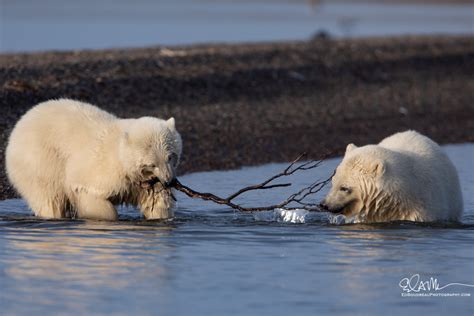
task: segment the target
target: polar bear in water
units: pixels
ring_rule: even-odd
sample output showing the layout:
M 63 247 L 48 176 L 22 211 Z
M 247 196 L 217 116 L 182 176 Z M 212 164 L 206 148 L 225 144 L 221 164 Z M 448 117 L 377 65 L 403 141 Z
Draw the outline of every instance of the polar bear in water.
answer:
M 41 103 L 28 111 L 17 123 L 10 136 L 6 150 L 6 171 L 11 184 L 27 202 L 36 215 L 45 218 L 59 218 L 75 216 L 82 218 L 110 220 L 117 220 L 117 212 L 113 205 L 125 203 L 138 206 L 147 219 L 162 219 L 172 217 L 174 200 L 171 189 L 166 186 L 174 179 L 182 150 L 182 143 L 180 135 L 175 128 L 175 122 L 173 118 L 166 121 L 152 117 L 143 117 L 136 119 L 120 119 L 92 105 L 68 99 L 61 99 Z M 147 180 L 158 179 L 153 188 L 146 188 Z
M 408 131 L 395 134 L 383 140 L 377 145 L 370 145 L 359 147 L 349 143 L 345 155 L 332 180 L 332 187 L 328 195 L 321 203 L 321 207 L 329 212 L 342 214 L 362 222 L 380 222 L 402 220 L 426 222 L 439 221 L 460 221 L 463 209 L 463 200 L 459 181 L 456 169 L 441 148 L 429 138 L 414 131 Z

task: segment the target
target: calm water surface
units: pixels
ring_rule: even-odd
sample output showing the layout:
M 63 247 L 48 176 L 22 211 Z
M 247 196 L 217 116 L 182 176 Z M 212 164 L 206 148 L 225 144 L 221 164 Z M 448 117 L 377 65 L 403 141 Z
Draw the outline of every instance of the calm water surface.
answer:
M 175 220 L 167 222 L 143 221 L 135 210 L 123 209 L 119 222 L 71 221 L 48 221 L 35 219 L 20 200 L 0 201 L 0 298 L 1 314 L 49 314 L 58 313 L 91 314 L 216 315 L 312 315 L 332 312 L 349 315 L 385 314 L 470 315 L 474 314 L 474 288 L 453 285 L 441 291 L 430 291 L 425 293 L 468 293 L 471 297 L 401 297 L 400 279 L 417 274 L 424 280 L 435 277 L 441 286 L 455 282 L 474 284 L 474 144 L 445 146 L 459 171 L 466 205 L 461 225 L 419 225 L 407 223 L 372 225 L 332 225 L 326 216 L 297 211 L 286 215 L 276 211 L 256 214 L 240 214 L 228 209 L 178 195 L 179 205 Z M 182 182 L 197 189 L 225 195 L 242 186 L 257 182 L 281 170 L 286 164 L 273 164 L 233 171 L 197 173 L 181 177 Z M 297 185 L 306 185 L 318 178 L 326 178 L 340 160 L 334 158 L 313 172 L 304 173 L 291 180 Z M 286 189 L 278 192 L 259 192 L 239 201 L 248 205 L 267 204 L 281 200 L 291 191 Z M 319 200 L 324 192 L 314 199 Z
M 0 52 L 31 51 L 55 49 L 85 49 L 158 45 L 169 45 L 211 42 L 271 41 L 288 40 L 305 40 L 322 31 L 336 37 L 382 36 L 408 34 L 474 34 L 474 7 L 473 3 L 440 3 L 436 1 L 371 1 L 357 0 L 353 1 L 283 0 L 232 1 L 228 0 L 112 0 L 85 0 L 77 1 L 55 0 L 0 0 Z

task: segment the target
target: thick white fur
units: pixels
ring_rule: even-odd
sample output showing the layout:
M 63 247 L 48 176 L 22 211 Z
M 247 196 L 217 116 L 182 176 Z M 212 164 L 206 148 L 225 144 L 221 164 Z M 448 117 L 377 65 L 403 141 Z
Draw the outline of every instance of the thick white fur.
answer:
M 340 212 L 348 216 L 353 216 L 360 222 L 380 222 L 398 220 L 403 220 L 427 222 L 440 221 L 459 221 L 463 210 L 463 201 L 457 171 L 449 159 L 439 146 L 429 138 L 414 131 L 407 131 L 395 134 L 383 140 L 377 145 L 368 145 L 359 148 L 352 144 L 347 145 L 345 157 L 336 170 L 331 189 L 323 204 L 329 211 Z
M 113 205 L 125 203 L 138 206 L 146 218 L 168 218 L 173 216 L 173 201 L 170 190 L 164 188 L 159 182 L 153 189 L 144 189 L 140 183 L 153 177 L 158 177 L 162 183 L 170 181 L 174 178 L 182 148 L 181 138 L 175 127 L 174 119 L 165 120 L 149 117 L 144 117 L 137 119 L 120 119 L 92 105 L 67 99 L 61 99 L 44 102 L 32 108 L 18 121 L 10 136 L 6 152 L 6 169 L 10 182 L 27 202 L 36 215 L 45 218 L 58 218 L 75 216 L 82 218 L 113 220 L 117 219 L 117 212 Z

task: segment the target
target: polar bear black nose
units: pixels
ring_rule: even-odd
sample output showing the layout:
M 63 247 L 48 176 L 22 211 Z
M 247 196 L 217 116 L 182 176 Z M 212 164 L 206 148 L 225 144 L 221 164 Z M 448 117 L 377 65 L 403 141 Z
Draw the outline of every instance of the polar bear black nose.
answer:
M 325 202 L 323 200 L 319 205 L 320 208 L 324 210 L 328 210 L 330 208 L 326 205 L 328 204 L 323 203 Z

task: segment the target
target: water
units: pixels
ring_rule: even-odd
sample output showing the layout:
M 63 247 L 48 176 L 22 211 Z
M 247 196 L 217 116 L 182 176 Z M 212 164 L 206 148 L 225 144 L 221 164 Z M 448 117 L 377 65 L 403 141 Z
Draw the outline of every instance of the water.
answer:
M 474 34 L 474 4 L 463 1 L 448 4 L 437 1 L 430 3 L 402 1 L 393 1 L 382 3 L 375 1 L 318 1 L 262 0 L 254 1 L 176 0 L 138 1 L 116 0 L 89 0 L 75 1 L 53 0 L 40 1 L 26 0 L 1 0 L 0 5 L 0 52 L 33 51 L 55 49 L 93 49 L 100 48 L 187 44 L 211 42 L 273 41 L 286 40 L 306 40 L 321 30 L 335 37 L 351 37 L 414 34 Z
M 399 281 L 418 273 L 425 281 L 435 277 L 441 286 L 454 282 L 474 284 L 474 173 L 473 168 L 474 144 L 445 146 L 459 171 L 466 204 L 462 224 L 434 225 L 405 223 L 368 225 L 333 225 L 325 215 L 297 211 L 291 214 L 276 212 L 249 214 L 238 213 L 224 207 L 178 195 L 179 205 L 176 219 L 168 222 L 143 221 L 135 210 L 122 209 L 119 222 L 100 222 L 77 220 L 46 221 L 33 218 L 21 200 L 0 201 L 0 304 L 3 314 L 65 314 L 170 315 L 314 315 L 318 313 L 336 313 L 349 315 L 412 314 L 429 314 L 473 315 L 474 309 L 474 288 L 454 286 L 433 293 L 469 293 L 471 297 L 402 297 Z M 272 164 L 233 171 L 190 174 L 181 178 L 182 182 L 197 189 L 224 195 L 280 171 L 286 164 Z M 293 179 L 296 185 L 307 185 L 315 179 L 328 177 L 340 159 L 332 159 L 313 172 L 304 173 Z M 239 201 L 248 205 L 267 204 L 281 200 L 289 191 L 285 189 L 279 192 L 261 192 Z M 324 196 L 322 191 L 314 200 Z

